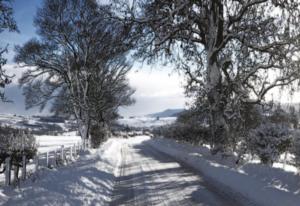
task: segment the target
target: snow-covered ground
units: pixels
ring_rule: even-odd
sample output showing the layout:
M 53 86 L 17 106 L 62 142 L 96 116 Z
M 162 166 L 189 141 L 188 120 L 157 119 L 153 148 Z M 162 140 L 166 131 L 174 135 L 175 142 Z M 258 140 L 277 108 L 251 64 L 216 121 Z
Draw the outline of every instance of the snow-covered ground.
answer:
M 286 170 L 282 168 L 272 168 L 259 164 L 252 163 L 237 167 L 231 158 L 224 159 L 220 156 L 212 156 L 206 147 L 197 147 L 187 144 L 182 144 L 170 139 L 162 138 L 151 138 L 147 136 L 139 136 L 134 138 L 124 139 L 111 139 L 106 142 L 98 150 L 91 150 L 72 165 L 52 170 L 44 170 L 39 172 L 35 179 L 29 179 L 17 189 L 5 188 L 0 191 L 0 204 L 9 205 L 105 205 L 111 203 L 111 205 L 213 205 L 235 205 L 288 206 L 299 206 L 300 200 L 300 178 L 295 172 Z
M 26 206 L 41 205 L 73 205 L 97 205 L 101 206 L 109 202 L 114 185 L 115 175 L 117 172 L 118 164 L 120 164 L 121 158 L 121 152 L 120 152 L 122 140 L 111 139 L 102 145 L 100 149 L 95 150 L 91 150 L 74 163 L 65 167 L 56 169 L 39 171 L 34 177 L 23 182 L 20 187 L 15 189 L 9 188 L 0 189 L 0 205 L 21 205 Z
M 147 128 L 161 126 L 173 123 L 176 119 L 176 117 L 170 117 L 158 118 L 160 119 L 149 117 L 144 116 L 142 117 L 127 118 L 119 119 L 118 122 L 119 124 L 131 127 L 138 128 Z

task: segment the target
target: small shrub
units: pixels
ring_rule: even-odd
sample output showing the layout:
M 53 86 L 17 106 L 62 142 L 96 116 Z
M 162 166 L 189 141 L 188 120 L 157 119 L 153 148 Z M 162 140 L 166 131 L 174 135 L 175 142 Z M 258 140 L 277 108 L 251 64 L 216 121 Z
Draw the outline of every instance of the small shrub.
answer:
M 287 127 L 281 125 L 269 123 L 265 123 L 256 128 L 251 130 L 248 137 L 246 138 L 246 142 L 248 150 L 253 154 L 258 156 L 263 164 L 273 164 L 274 161 L 278 160 L 280 155 L 287 151 L 291 147 L 292 141 L 292 137 Z
M 0 166 L 5 162 L 6 157 L 11 157 L 11 164 L 15 167 L 17 174 L 20 166 L 21 168 L 22 166 L 22 156 L 25 154 L 27 162 L 35 156 L 37 149 L 35 139 L 33 135 L 28 131 L 24 130 L 11 128 L 7 127 L 0 127 Z M 0 172 L 4 172 L 4 169 L 3 171 Z

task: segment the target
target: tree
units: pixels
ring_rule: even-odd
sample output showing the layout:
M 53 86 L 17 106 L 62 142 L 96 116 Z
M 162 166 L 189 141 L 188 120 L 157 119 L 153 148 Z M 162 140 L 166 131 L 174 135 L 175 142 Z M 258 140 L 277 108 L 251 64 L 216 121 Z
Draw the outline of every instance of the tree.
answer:
M 142 56 L 151 60 L 160 57 L 167 61 L 175 63 L 177 68 L 184 72 L 187 77 L 187 92 L 193 93 L 200 98 L 203 102 L 207 101 L 210 117 L 211 139 L 211 145 L 215 152 L 225 150 L 230 134 L 228 123 L 234 118 L 241 118 L 240 111 L 243 104 L 263 104 L 267 93 L 274 88 L 294 84 L 299 78 L 299 59 L 297 55 L 299 51 L 299 14 L 300 10 L 298 1 L 289 0 L 285 1 L 279 0 L 251 0 L 247 1 L 225 0 L 176 0 L 172 1 L 164 0 L 141 0 L 135 5 L 126 5 L 126 1 L 119 1 L 118 12 L 118 18 L 127 21 L 133 22 L 141 33 L 140 46 L 138 56 Z
M 127 53 L 134 45 L 129 35 L 130 27 L 105 17 L 109 14 L 102 12 L 102 10 L 109 11 L 110 7 L 97 4 L 95 0 L 67 0 L 63 1 L 57 0 L 46 0 L 42 8 L 38 10 L 35 22 L 40 38 L 31 40 L 21 47 L 17 47 L 15 61 L 22 65 L 31 67 L 31 69 L 24 73 L 20 80 L 26 99 L 26 103 L 27 107 L 39 106 L 43 109 L 49 101 L 55 102 L 53 110 L 57 111 L 70 112 L 76 117 L 80 133 L 84 140 L 88 139 L 91 124 L 95 115 L 101 112 L 105 114 L 111 109 L 128 103 L 118 102 L 114 98 L 118 99 L 123 96 L 125 96 L 123 92 L 130 96 L 132 94 L 126 82 L 125 76 L 129 70 L 129 64 L 125 57 Z M 61 110 L 62 106 L 68 104 L 71 110 Z M 109 103 L 114 106 L 108 108 L 104 107 Z M 120 86 L 124 86 L 122 90 L 115 91 Z M 106 87 L 102 87 L 104 82 Z
M 90 83 L 91 87 L 88 93 L 88 98 L 89 100 L 88 107 L 90 111 L 92 121 L 91 122 L 92 129 L 91 138 L 91 142 L 93 147 L 97 147 L 105 138 L 108 134 L 108 131 L 112 123 L 118 116 L 118 109 L 122 106 L 126 106 L 130 105 L 134 103 L 134 99 L 131 97 L 134 91 L 129 85 L 127 78 L 127 74 L 131 68 L 125 61 L 125 57 L 122 57 L 114 59 L 109 63 L 101 66 L 97 73 L 91 78 Z
M 0 33 L 4 31 L 5 30 L 9 30 L 10 32 L 14 32 L 18 31 L 16 23 L 13 17 L 13 10 L 11 6 L 11 1 L 9 0 L 1 0 L 0 3 Z M 3 56 L 3 54 L 7 52 L 8 45 L 4 46 L 6 47 L 0 47 L 0 87 L 3 88 L 8 84 L 11 82 L 11 76 L 7 75 L 5 70 L 3 68 L 7 61 Z M 5 100 L 4 91 L 0 92 L 0 97 L 2 101 Z

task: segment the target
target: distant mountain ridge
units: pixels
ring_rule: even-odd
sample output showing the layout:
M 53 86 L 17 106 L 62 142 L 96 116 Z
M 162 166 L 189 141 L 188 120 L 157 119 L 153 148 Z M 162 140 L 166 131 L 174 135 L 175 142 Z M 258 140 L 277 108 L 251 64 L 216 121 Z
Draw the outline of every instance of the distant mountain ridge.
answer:
M 161 118 L 166 117 L 177 117 L 180 113 L 184 111 L 186 109 L 167 109 L 161 112 L 150 114 L 146 115 L 149 117 L 157 117 Z

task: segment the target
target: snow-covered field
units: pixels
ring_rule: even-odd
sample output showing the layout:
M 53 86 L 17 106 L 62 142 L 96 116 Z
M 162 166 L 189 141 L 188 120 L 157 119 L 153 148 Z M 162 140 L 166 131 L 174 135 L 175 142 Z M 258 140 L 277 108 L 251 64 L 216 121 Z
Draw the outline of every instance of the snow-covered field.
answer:
M 173 123 L 176 119 L 176 117 L 167 117 L 156 119 L 157 118 L 147 117 L 136 117 L 132 118 L 127 118 L 119 119 L 118 122 L 119 124 L 131 127 L 138 128 L 147 128 L 161 126 Z
M 42 130 L 46 131 L 51 130 L 51 128 L 59 129 L 61 131 L 65 131 L 67 130 L 66 125 L 63 121 L 64 120 L 58 121 L 53 121 L 56 119 L 51 119 L 51 117 L 47 117 L 39 116 L 41 117 L 33 116 L 27 116 L 8 114 L 0 114 L 0 125 L 3 126 L 8 126 L 16 128 L 28 129 L 36 131 L 38 130 Z
M 61 148 L 62 144 L 65 147 L 73 146 L 75 144 L 81 143 L 81 139 L 80 136 L 77 135 L 76 132 L 67 132 L 57 136 L 45 135 L 35 135 L 37 144 L 38 146 L 38 150 L 41 154 L 42 153 L 49 151 L 53 151 L 53 150 Z
M 81 140 L 79 136 L 74 132 L 66 132 L 69 130 L 67 121 L 66 123 L 63 119 L 57 121 L 55 117 L 39 116 L 41 117 L 35 116 L 27 116 L 8 114 L 0 114 L 0 126 L 7 126 L 11 127 L 27 129 L 35 131 L 39 131 L 43 134 L 46 128 L 53 125 L 58 127 L 53 128 L 54 130 L 58 128 L 61 130 L 56 132 L 61 134 L 58 135 L 34 135 L 36 139 L 36 142 L 38 146 L 38 151 L 42 153 L 53 150 L 59 148 L 63 145 L 66 147 L 71 146 L 80 142 Z M 49 127 L 47 131 L 52 131 Z

